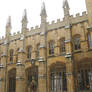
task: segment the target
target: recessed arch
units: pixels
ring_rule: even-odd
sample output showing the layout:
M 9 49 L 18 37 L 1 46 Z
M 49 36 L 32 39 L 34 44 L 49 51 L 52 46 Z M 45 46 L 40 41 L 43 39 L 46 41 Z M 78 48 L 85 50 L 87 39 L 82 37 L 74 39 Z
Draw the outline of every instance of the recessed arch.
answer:
M 16 92 L 16 68 L 12 68 L 12 69 L 8 71 L 8 92 Z

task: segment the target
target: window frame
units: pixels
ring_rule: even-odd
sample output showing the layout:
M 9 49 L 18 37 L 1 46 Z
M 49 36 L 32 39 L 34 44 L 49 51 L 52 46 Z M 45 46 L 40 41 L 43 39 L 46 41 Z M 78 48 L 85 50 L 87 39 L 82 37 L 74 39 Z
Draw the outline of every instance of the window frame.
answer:
M 10 58 L 9 56 L 9 61 L 12 62 L 13 62 L 14 50 L 12 48 L 9 52 Z
M 73 44 L 74 50 L 80 50 L 81 48 L 81 42 L 80 35 L 76 36 L 75 36 L 73 40 L 73 43 L 74 45 Z
M 50 41 L 49 44 L 49 55 L 54 55 L 54 41 Z
M 92 48 L 92 42 L 91 37 L 91 33 L 89 31 L 88 36 L 88 47 L 91 48 Z
M 40 56 L 40 44 L 41 43 L 37 44 L 37 58 L 41 57 Z
M 28 46 L 27 49 L 27 59 L 31 59 L 32 53 L 32 46 Z
M 60 53 L 65 53 L 66 49 L 65 48 L 65 38 L 61 38 L 63 39 L 60 39 Z

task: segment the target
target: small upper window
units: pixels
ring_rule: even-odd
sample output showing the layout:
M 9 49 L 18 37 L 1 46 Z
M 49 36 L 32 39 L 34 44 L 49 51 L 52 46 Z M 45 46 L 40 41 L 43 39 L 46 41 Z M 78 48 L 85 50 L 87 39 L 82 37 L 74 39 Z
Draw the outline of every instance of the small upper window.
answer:
M 90 34 L 88 34 L 88 38 L 89 48 L 92 48 L 92 35 Z
M 31 54 L 32 50 L 31 46 L 27 48 L 27 58 L 31 59 L 29 58 L 31 58 Z
M 60 49 L 61 53 L 64 52 L 65 52 L 65 38 L 64 38 L 60 40 Z
M 74 48 L 75 50 L 79 50 L 80 48 L 80 37 L 75 37 L 74 40 Z
M 10 50 L 10 60 L 9 58 L 10 62 L 13 62 L 13 57 L 14 51 L 12 50 Z
M 49 44 L 49 55 L 53 55 L 54 53 L 54 42 L 52 40 Z
M 37 57 L 40 57 L 40 44 L 38 44 L 37 47 Z

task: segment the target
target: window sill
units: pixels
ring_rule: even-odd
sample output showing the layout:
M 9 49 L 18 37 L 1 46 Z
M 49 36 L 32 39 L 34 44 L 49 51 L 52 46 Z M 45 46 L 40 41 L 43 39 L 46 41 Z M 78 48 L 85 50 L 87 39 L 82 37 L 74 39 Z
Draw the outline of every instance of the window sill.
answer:
M 53 55 L 49 55 L 48 58 L 51 57 L 55 57 L 54 53 Z
M 28 58 L 24 61 L 27 62 L 31 61 L 31 57 L 29 60 Z
M 79 50 L 74 50 L 74 53 L 81 53 L 83 51 Z
M 7 65 L 15 64 L 13 62 L 9 62 Z
M 66 55 L 66 52 L 64 52 L 59 55 L 64 56 Z
M 89 48 L 88 51 L 92 51 L 92 48 Z

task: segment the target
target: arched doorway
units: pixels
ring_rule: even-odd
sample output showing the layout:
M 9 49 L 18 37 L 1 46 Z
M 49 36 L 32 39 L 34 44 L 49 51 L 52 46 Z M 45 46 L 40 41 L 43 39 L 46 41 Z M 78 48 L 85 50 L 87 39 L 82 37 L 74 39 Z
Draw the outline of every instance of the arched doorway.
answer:
M 65 64 L 58 62 L 53 64 L 52 64 L 50 68 L 50 88 L 51 92 L 66 92 L 67 88 L 66 74 L 66 71 Z
M 8 92 L 16 92 L 16 69 L 13 69 L 9 71 L 8 74 Z
M 26 70 L 26 92 L 33 92 L 31 91 L 37 92 L 38 84 L 38 67 L 37 66 L 33 66 L 27 69 Z
M 79 91 L 81 92 L 85 92 L 83 91 L 88 92 L 92 92 L 92 60 L 91 62 L 88 58 L 87 61 L 85 58 L 85 61 L 80 62 L 78 65 L 78 81 Z

